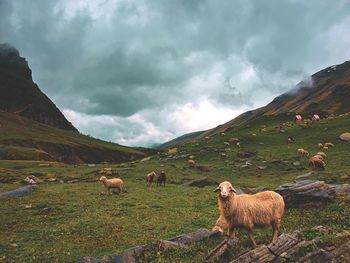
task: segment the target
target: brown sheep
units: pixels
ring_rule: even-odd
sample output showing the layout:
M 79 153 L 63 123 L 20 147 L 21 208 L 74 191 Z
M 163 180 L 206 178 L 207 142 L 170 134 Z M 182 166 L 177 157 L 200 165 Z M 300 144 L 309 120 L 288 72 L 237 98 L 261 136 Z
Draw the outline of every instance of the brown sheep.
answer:
M 309 159 L 309 166 L 311 166 L 315 169 L 316 168 L 320 168 L 324 170 L 326 165 L 324 161 L 318 157 L 316 156 L 314 156 Z
M 190 168 L 195 167 L 195 161 L 190 159 L 189 161 L 188 159 L 188 167 L 192 167 Z
M 118 178 L 114 178 L 108 179 L 104 176 L 100 176 L 102 177 L 99 179 L 104 185 L 107 189 L 109 194 L 110 194 L 110 189 L 113 188 L 117 188 L 119 192 L 118 192 L 119 194 L 123 192 L 124 183 L 123 183 L 122 179 Z
M 152 186 L 151 185 L 153 182 L 154 178 L 156 175 L 157 174 L 153 171 L 149 173 L 146 175 L 146 183 L 148 186 Z
M 304 156 L 308 157 L 309 155 L 308 151 L 304 150 L 306 149 L 301 148 L 300 147 L 297 151 L 300 156 Z
M 328 147 L 329 148 L 334 147 L 334 144 L 329 142 L 325 142 L 327 143 L 324 143 L 324 147 Z
M 273 233 L 272 234 L 271 242 L 275 240 L 278 236 L 278 232 L 280 228 L 281 220 L 284 213 L 285 204 L 282 196 L 275 192 L 271 191 L 266 191 L 251 195 L 247 194 L 237 195 L 235 190 L 230 182 L 226 181 L 220 184 L 216 189 L 215 192 L 220 192 L 218 199 L 217 198 L 220 211 L 220 216 L 217 220 L 213 230 L 223 232 L 224 229 L 228 228 L 229 233 L 228 238 L 234 238 L 234 230 L 237 228 L 243 228 L 247 230 L 249 239 L 250 239 L 254 247 L 256 247 L 256 243 L 254 239 L 252 229 L 258 227 L 265 227 L 272 226 Z
M 157 186 L 161 186 L 163 184 L 165 187 L 166 179 L 166 175 L 164 171 L 161 171 L 157 178 Z
M 324 159 L 328 157 L 327 156 L 324 152 L 317 152 L 316 156 L 317 155 L 319 155 L 323 157 Z

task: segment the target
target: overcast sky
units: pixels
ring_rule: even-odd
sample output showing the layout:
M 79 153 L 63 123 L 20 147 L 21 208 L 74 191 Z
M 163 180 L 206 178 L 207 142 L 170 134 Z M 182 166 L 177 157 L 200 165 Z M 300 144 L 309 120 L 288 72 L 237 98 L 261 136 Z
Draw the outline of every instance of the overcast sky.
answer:
M 278 95 L 290 89 L 301 80 L 323 68 L 350 59 L 350 1 L 304 0 L 229 0 L 225 1 L 213 0 L 89 0 L 54 1 L 42 0 L 0 0 L 0 43 L 8 43 L 16 47 L 22 56 L 26 57 L 33 72 L 33 79 L 81 132 L 99 138 L 127 145 L 147 146 L 155 142 L 163 142 L 188 132 L 211 128 L 230 120 L 244 111 L 264 105 Z

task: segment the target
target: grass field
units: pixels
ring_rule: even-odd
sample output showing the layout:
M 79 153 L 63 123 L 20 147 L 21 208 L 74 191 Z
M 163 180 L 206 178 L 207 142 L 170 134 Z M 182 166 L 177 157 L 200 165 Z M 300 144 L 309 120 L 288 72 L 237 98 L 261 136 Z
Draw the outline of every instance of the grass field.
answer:
M 206 176 L 216 181 L 230 180 L 236 187 L 256 187 L 261 186 L 272 189 L 310 170 L 305 159 L 301 159 L 296 153 L 297 148 L 303 147 L 312 154 L 318 152 L 317 143 L 328 141 L 335 143 L 335 147 L 329 150 L 326 171 L 315 171 L 312 177 L 331 183 L 350 183 L 349 143 L 342 142 L 337 139 L 341 132 L 350 132 L 350 117 L 346 116 L 314 123 L 308 129 L 302 129 L 298 126 L 286 127 L 284 133 L 278 133 L 278 125 L 293 117 L 287 115 L 281 115 L 275 118 L 266 117 L 251 125 L 239 130 L 231 130 L 222 135 L 217 135 L 199 141 L 187 143 L 178 147 L 179 156 L 186 154 L 194 155 L 197 164 L 208 166 L 209 172 L 203 172 L 197 169 L 187 167 L 187 158 L 171 158 L 164 153 L 154 156 L 149 161 L 118 164 L 100 164 L 94 167 L 69 165 L 60 163 L 51 163 L 51 167 L 40 167 L 38 161 L 0 161 L 0 187 L 4 190 L 11 190 L 22 186 L 21 180 L 30 175 L 34 175 L 41 179 L 56 178 L 57 181 L 42 184 L 34 194 L 12 199 L 0 199 L 0 262 L 75 262 L 86 255 L 106 259 L 130 247 L 177 235 L 194 231 L 200 228 L 211 228 L 219 214 L 213 185 L 201 188 L 179 186 L 181 183 Z M 331 233 L 321 236 L 321 246 L 340 243 L 346 236 L 345 231 L 350 231 L 350 205 L 340 199 L 322 209 L 288 209 L 282 221 L 282 232 L 300 230 L 311 238 L 318 234 L 311 230 L 312 226 L 323 225 L 332 229 Z M 224 237 L 219 237 L 195 244 L 186 249 L 152 255 L 142 260 L 148 262 L 198 262 Z M 105 167 L 112 167 L 125 182 L 128 193 L 108 196 L 100 192 L 106 191 L 99 181 L 99 170 Z M 242 149 L 258 151 L 257 155 L 248 159 L 240 159 L 236 157 L 237 149 L 232 147 L 225 158 L 206 147 L 225 148 L 224 142 L 232 137 L 240 138 Z M 146 187 L 144 176 L 151 170 L 164 170 L 167 174 L 168 184 L 164 187 Z M 238 254 L 251 248 L 244 233 L 239 233 L 241 240 L 233 253 Z M 254 231 L 258 244 L 267 243 L 271 233 L 270 229 Z M 287 136 L 295 137 L 295 143 L 287 145 Z M 262 125 L 266 126 L 266 132 L 258 132 Z M 263 170 L 258 170 L 259 165 L 268 166 Z M 253 165 L 242 167 L 248 160 Z M 300 165 L 292 164 L 298 160 Z

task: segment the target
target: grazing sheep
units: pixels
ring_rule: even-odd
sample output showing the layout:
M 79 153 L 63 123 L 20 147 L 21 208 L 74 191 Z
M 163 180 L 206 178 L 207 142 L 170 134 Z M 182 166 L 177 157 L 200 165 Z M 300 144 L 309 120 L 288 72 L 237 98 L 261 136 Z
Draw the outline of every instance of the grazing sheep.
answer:
M 321 155 L 316 154 L 316 155 L 313 156 L 313 157 L 321 159 L 323 161 L 324 161 L 324 157 Z
M 329 148 L 334 147 L 334 144 L 329 142 L 325 142 L 327 143 L 324 143 L 324 147 L 328 147 Z
M 164 171 L 161 171 L 157 178 L 157 186 L 161 186 L 163 184 L 165 187 L 166 179 L 166 175 Z
M 325 158 L 323 159 L 327 158 L 327 155 L 323 152 L 317 152 L 316 156 L 317 155 L 321 155 L 321 156 Z
M 157 174 L 153 171 L 149 173 L 146 175 L 146 183 L 148 186 L 152 186 L 151 185 L 153 182 L 154 178 L 156 175 Z
M 306 149 L 301 148 L 300 147 L 297 151 L 300 156 L 304 156 L 308 157 L 309 155 L 308 151 L 304 150 Z
M 325 147 L 324 145 L 323 150 L 328 151 L 329 148 L 326 146 Z
M 100 181 L 103 182 L 104 186 L 108 189 L 108 193 L 110 194 L 110 189 L 113 188 L 117 188 L 119 192 L 119 194 L 123 192 L 124 183 L 123 182 L 120 178 L 114 178 L 108 179 L 104 176 L 101 176 Z
M 309 166 L 312 166 L 314 169 L 319 168 L 320 168 L 324 170 L 326 165 L 325 162 L 318 157 L 316 156 L 314 156 L 309 159 Z
M 237 149 L 238 148 L 242 147 L 240 146 L 240 142 L 237 142 L 236 145 Z
M 289 143 L 293 143 L 294 142 L 294 138 L 290 136 L 287 138 L 287 142 Z
M 319 149 L 323 149 L 323 144 L 322 143 L 318 143 L 318 147 Z
M 237 228 L 243 228 L 247 230 L 249 239 L 250 239 L 254 247 L 256 247 L 256 243 L 254 239 L 252 229 L 258 227 L 265 227 L 272 226 L 273 233 L 272 234 L 271 242 L 275 240 L 278 236 L 278 232 L 280 228 L 281 219 L 284 213 L 285 204 L 282 196 L 275 192 L 271 191 L 266 191 L 251 195 L 247 194 L 237 195 L 235 190 L 229 181 L 222 182 L 216 189 L 215 192 L 221 191 L 218 197 L 218 203 L 220 211 L 220 216 L 216 222 L 215 226 L 213 227 L 213 231 L 218 231 L 222 232 L 227 227 L 229 231 L 229 238 L 234 238 L 234 230 Z
M 188 159 L 188 167 L 192 167 L 190 168 L 195 167 L 195 161 L 190 159 L 189 161 Z

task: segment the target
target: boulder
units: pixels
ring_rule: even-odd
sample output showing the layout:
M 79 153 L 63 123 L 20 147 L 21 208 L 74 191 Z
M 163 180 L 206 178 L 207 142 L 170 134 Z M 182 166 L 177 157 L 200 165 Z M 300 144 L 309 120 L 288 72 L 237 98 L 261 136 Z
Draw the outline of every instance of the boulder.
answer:
M 17 197 L 32 193 L 36 188 L 36 186 L 34 185 L 27 185 L 29 186 L 25 186 L 12 191 L 5 192 L 1 192 L 0 194 L 0 198 L 5 197 Z
M 284 184 L 278 187 L 275 191 L 282 195 L 287 207 L 317 207 L 321 206 L 326 203 L 333 201 L 338 194 L 344 195 L 346 199 L 350 199 L 350 185 L 346 184 L 337 184 L 333 185 L 324 183 L 326 182 L 306 179 L 306 180 L 297 181 L 289 183 Z

